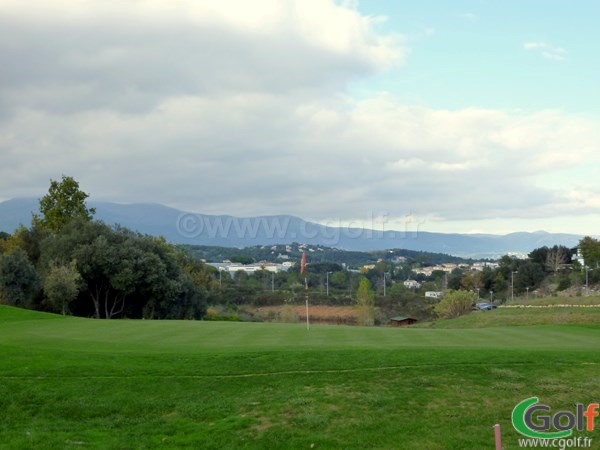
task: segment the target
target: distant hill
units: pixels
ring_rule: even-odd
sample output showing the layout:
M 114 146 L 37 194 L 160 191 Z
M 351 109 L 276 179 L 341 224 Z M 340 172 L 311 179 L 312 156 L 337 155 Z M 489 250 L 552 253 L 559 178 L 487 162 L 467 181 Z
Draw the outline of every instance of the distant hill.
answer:
M 427 265 L 433 265 L 445 263 L 452 263 L 459 264 L 463 263 L 472 264 L 473 260 L 445 254 L 401 249 L 392 249 L 369 251 L 353 251 L 343 250 L 322 246 L 305 245 L 297 243 L 282 245 L 263 245 L 248 247 L 242 249 L 227 247 L 190 245 L 186 247 L 192 255 L 210 262 L 220 262 L 224 260 L 231 260 L 235 257 L 244 257 L 257 262 L 263 261 L 276 262 L 293 261 L 298 263 L 301 259 L 302 252 L 308 252 L 310 264 L 321 263 L 331 263 L 344 264 L 353 267 L 376 263 L 381 260 L 396 262 L 401 258 L 409 262 Z
M 208 215 L 186 212 L 158 204 L 123 204 L 90 201 L 88 205 L 97 209 L 95 217 L 109 224 L 117 224 L 152 235 L 161 235 L 173 243 L 230 247 L 246 247 L 260 245 L 288 244 L 294 242 L 325 246 L 357 251 L 379 250 L 395 248 L 449 254 L 464 257 L 496 257 L 508 253 L 526 253 L 541 246 L 563 245 L 574 248 L 582 238 L 578 235 L 541 232 L 521 232 L 504 235 L 476 234 L 449 234 L 424 232 L 382 231 L 354 228 L 329 227 L 304 220 L 296 216 L 283 215 L 242 218 L 224 215 Z M 37 211 L 38 200 L 31 198 L 17 198 L 0 203 L 0 231 L 13 232 L 21 223 L 30 226 L 32 211 Z

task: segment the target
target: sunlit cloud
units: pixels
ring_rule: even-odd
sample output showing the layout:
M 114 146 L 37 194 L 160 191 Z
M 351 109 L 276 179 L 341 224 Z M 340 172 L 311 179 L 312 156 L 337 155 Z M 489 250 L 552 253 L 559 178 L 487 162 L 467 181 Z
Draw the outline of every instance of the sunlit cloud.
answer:
M 566 57 L 567 52 L 564 48 L 553 46 L 544 42 L 527 42 L 522 45 L 525 50 L 538 52 L 544 58 L 549 60 L 558 61 L 563 61 Z

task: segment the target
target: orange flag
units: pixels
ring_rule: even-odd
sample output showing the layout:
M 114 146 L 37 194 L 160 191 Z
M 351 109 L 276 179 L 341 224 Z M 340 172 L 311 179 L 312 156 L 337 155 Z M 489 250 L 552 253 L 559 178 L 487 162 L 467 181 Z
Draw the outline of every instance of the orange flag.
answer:
M 301 274 L 306 275 L 306 254 L 304 251 L 302 254 L 301 264 L 301 268 L 300 270 Z

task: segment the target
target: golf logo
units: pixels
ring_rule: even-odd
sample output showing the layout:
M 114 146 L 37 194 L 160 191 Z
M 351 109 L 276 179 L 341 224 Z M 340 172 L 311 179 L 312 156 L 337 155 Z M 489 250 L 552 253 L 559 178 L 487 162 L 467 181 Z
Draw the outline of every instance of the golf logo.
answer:
M 599 403 L 591 403 L 585 407 L 581 402 L 576 404 L 575 412 L 561 410 L 550 415 L 551 408 L 547 405 L 539 403 L 539 397 L 530 397 L 517 404 L 513 410 L 512 415 L 512 423 L 514 428 L 521 434 L 529 438 L 538 439 L 559 439 L 568 437 L 572 435 L 575 428 L 578 431 L 593 431 L 595 426 L 595 419 L 599 414 L 598 410 L 599 408 Z

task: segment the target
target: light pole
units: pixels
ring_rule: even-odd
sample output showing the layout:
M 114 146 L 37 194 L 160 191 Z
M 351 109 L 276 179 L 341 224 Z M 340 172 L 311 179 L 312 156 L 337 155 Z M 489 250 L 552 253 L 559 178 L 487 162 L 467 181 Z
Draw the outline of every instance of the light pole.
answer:
M 222 268 L 219 268 L 219 286 L 221 289 L 222 285 Z
M 589 267 L 587 266 L 585 266 L 586 274 L 586 294 L 584 295 L 588 296 L 589 294 Z
M 273 271 L 272 273 L 272 277 L 271 282 L 272 292 L 274 292 L 274 277 L 275 273 Z
M 480 289 L 479 287 L 475 290 L 477 290 L 477 299 L 479 302 L 480 298 Z
M 329 274 L 333 273 L 331 272 L 326 272 L 326 296 L 329 296 Z
M 511 299 L 514 303 L 514 274 L 518 273 L 518 271 L 511 271 Z
M 492 290 L 490 290 L 490 301 L 493 305 L 493 295 L 494 291 Z
M 527 300 L 529 300 L 529 288 L 530 290 L 529 286 L 526 287 L 527 295 Z
M 383 295 L 385 298 L 386 294 L 386 273 L 384 270 L 383 275 Z

